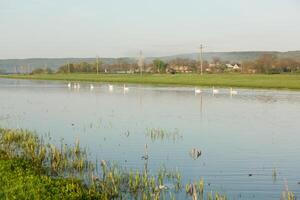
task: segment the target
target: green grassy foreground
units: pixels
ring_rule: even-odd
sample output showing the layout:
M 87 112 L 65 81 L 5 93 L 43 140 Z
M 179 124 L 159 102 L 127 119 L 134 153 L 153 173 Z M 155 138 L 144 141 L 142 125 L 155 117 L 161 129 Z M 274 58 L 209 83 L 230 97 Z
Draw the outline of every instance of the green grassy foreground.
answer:
M 3 159 L 3 157 L 0 161 L 0 199 L 58 199 L 88 199 L 88 190 L 81 183 L 62 178 L 53 178 L 49 176 L 45 175 L 30 162 L 23 159 Z
M 176 85 L 189 86 L 202 86 L 209 87 L 213 86 L 220 87 L 233 87 L 254 88 L 277 89 L 289 89 L 300 90 L 300 74 L 278 74 L 274 75 L 258 74 L 205 74 L 202 76 L 198 74 L 177 74 L 173 75 L 169 74 L 146 74 L 142 75 L 134 74 L 98 74 L 100 75 L 92 74 L 37 74 L 35 75 L 0 75 L 0 78 L 30 79 L 43 80 L 53 80 L 76 81 L 99 82 L 131 83 L 146 84 Z

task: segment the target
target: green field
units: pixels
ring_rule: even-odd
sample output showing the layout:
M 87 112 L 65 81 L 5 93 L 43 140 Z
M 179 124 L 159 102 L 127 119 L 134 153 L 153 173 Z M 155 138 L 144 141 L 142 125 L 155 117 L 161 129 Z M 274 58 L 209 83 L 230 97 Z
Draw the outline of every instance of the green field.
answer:
M 256 88 L 289 89 L 300 90 L 300 74 L 278 74 L 274 75 L 258 74 L 205 74 L 202 76 L 198 74 L 177 74 L 173 75 L 169 74 L 146 74 L 142 75 L 134 74 L 98 74 L 100 75 L 92 74 L 39 74 L 37 75 L 0 75 L 0 78 L 34 79 L 39 80 L 53 80 L 76 81 L 99 82 L 131 83 L 146 84 L 178 85 L 187 86 L 202 86 L 209 87 L 213 86 L 218 87 L 233 87 Z

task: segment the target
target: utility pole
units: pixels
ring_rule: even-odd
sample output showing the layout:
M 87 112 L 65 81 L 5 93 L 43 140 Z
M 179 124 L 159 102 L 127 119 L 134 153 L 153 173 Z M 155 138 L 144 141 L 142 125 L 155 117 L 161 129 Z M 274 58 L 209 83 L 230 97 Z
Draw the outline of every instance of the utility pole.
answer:
M 99 73 L 99 57 L 97 55 L 96 62 L 96 66 L 97 76 Z
M 200 60 L 200 74 L 203 75 L 203 48 L 204 48 L 202 44 L 200 46 L 200 52 L 199 56 Z
M 139 55 L 138 65 L 140 69 L 140 75 L 142 75 L 143 68 L 144 64 L 144 60 L 143 55 L 141 50 L 140 52 L 140 57 Z
M 69 75 L 70 73 L 70 64 L 68 60 L 67 64 L 68 70 Z

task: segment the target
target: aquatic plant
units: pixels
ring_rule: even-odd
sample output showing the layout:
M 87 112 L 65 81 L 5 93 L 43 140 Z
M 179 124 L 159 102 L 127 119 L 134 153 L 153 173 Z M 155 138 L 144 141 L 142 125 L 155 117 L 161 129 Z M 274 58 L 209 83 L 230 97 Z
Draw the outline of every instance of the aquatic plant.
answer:
M 202 177 L 199 182 L 199 186 L 198 184 L 199 190 L 199 195 L 203 197 L 204 189 L 204 181 Z
M 186 184 L 185 188 L 186 190 L 186 194 L 190 196 L 193 200 L 199 200 L 197 199 L 203 200 L 204 198 L 204 181 L 202 177 L 199 182 L 190 183 Z M 217 192 L 213 193 L 212 191 L 208 192 L 207 193 L 207 200 L 225 200 L 227 199 L 226 195 L 221 195 Z
M 159 141 L 169 140 L 173 140 L 171 141 L 175 142 L 183 138 L 183 137 L 180 133 L 178 129 L 174 129 L 173 131 L 168 131 L 164 129 L 158 128 L 147 128 L 146 131 L 146 137 L 149 137 L 153 142 L 156 141 L 161 140 Z
M 273 182 L 276 182 L 277 178 L 277 172 L 276 168 L 273 168 L 272 172 L 272 176 Z
M 150 174 L 147 168 L 148 156 L 147 144 L 145 145 L 144 164 L 144 170 L 127 171 L 116 165 L 103 160 L 92 163 L 88 158 L 86 150 L 80 147 L 80 140 L 77 138 L 75 144 L 70 146 L 61 142 L 60 148 L 53 144 L 45 142 L 43 138 L 41 139 L 34 133 L 20 129 L 16 130 L 8 129 L 0 129 L 0 147 L 1 157 L 5 157 L 9 159 L 23 159 L 40 169 L 43 169 L 48 176 L 55 178 L 65 178 L 74 181 L 83 181 L 84 185 L 80 186 L 85 188 L 91 196 L 98 196 L 102 199 L 109 199 L 116 198 L 121 199 L 128 196 L 136 198 L 149 199 L 159 199 L 167 191 L 173 193 L 164 183 L 167 180 L 172 182 L 180 188 L 181 180 L 178 170 L 176 173 L 168 172 L 165 168 L 161 168 L 157 174 Z M 77 185 L 72 185 L 76 191 Z
M 282 192 L 280 200 L 295 200 L 297 199 L 294 193 L 290 191 L 289 190 L 288 185 L 286 179 L 285 182 L 285 191 Z
M 296 200 L 296 197 L 294 193 L 290 191 L 284 191 L 284 193 L 283 191 L 280 199 L 283 200 Z

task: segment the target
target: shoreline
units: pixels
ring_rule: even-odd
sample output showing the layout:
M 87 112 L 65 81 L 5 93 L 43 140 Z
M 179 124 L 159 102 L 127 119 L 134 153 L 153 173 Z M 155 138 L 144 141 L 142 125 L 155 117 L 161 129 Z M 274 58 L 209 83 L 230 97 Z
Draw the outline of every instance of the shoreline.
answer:
M 206 74 L 202 76 L 198 74 L 177 74 L 173 75 L 169 74 L 146 74 L 142 75 L 132 74 L 80 74 L 74 73 L 76 74 L 49 74 L 27 75 L 0 75 L 0 78 L 15 79 L 37 80 L 60 81 L 96 82 L 117 83 L 139 84 L 161 86 L 184 86 L 207 87 L 234 87 L 239 88 L 262 89 L 291 90 L 300 91 L 300 74 L 278 74 L 274 75 L 256 74 Z

